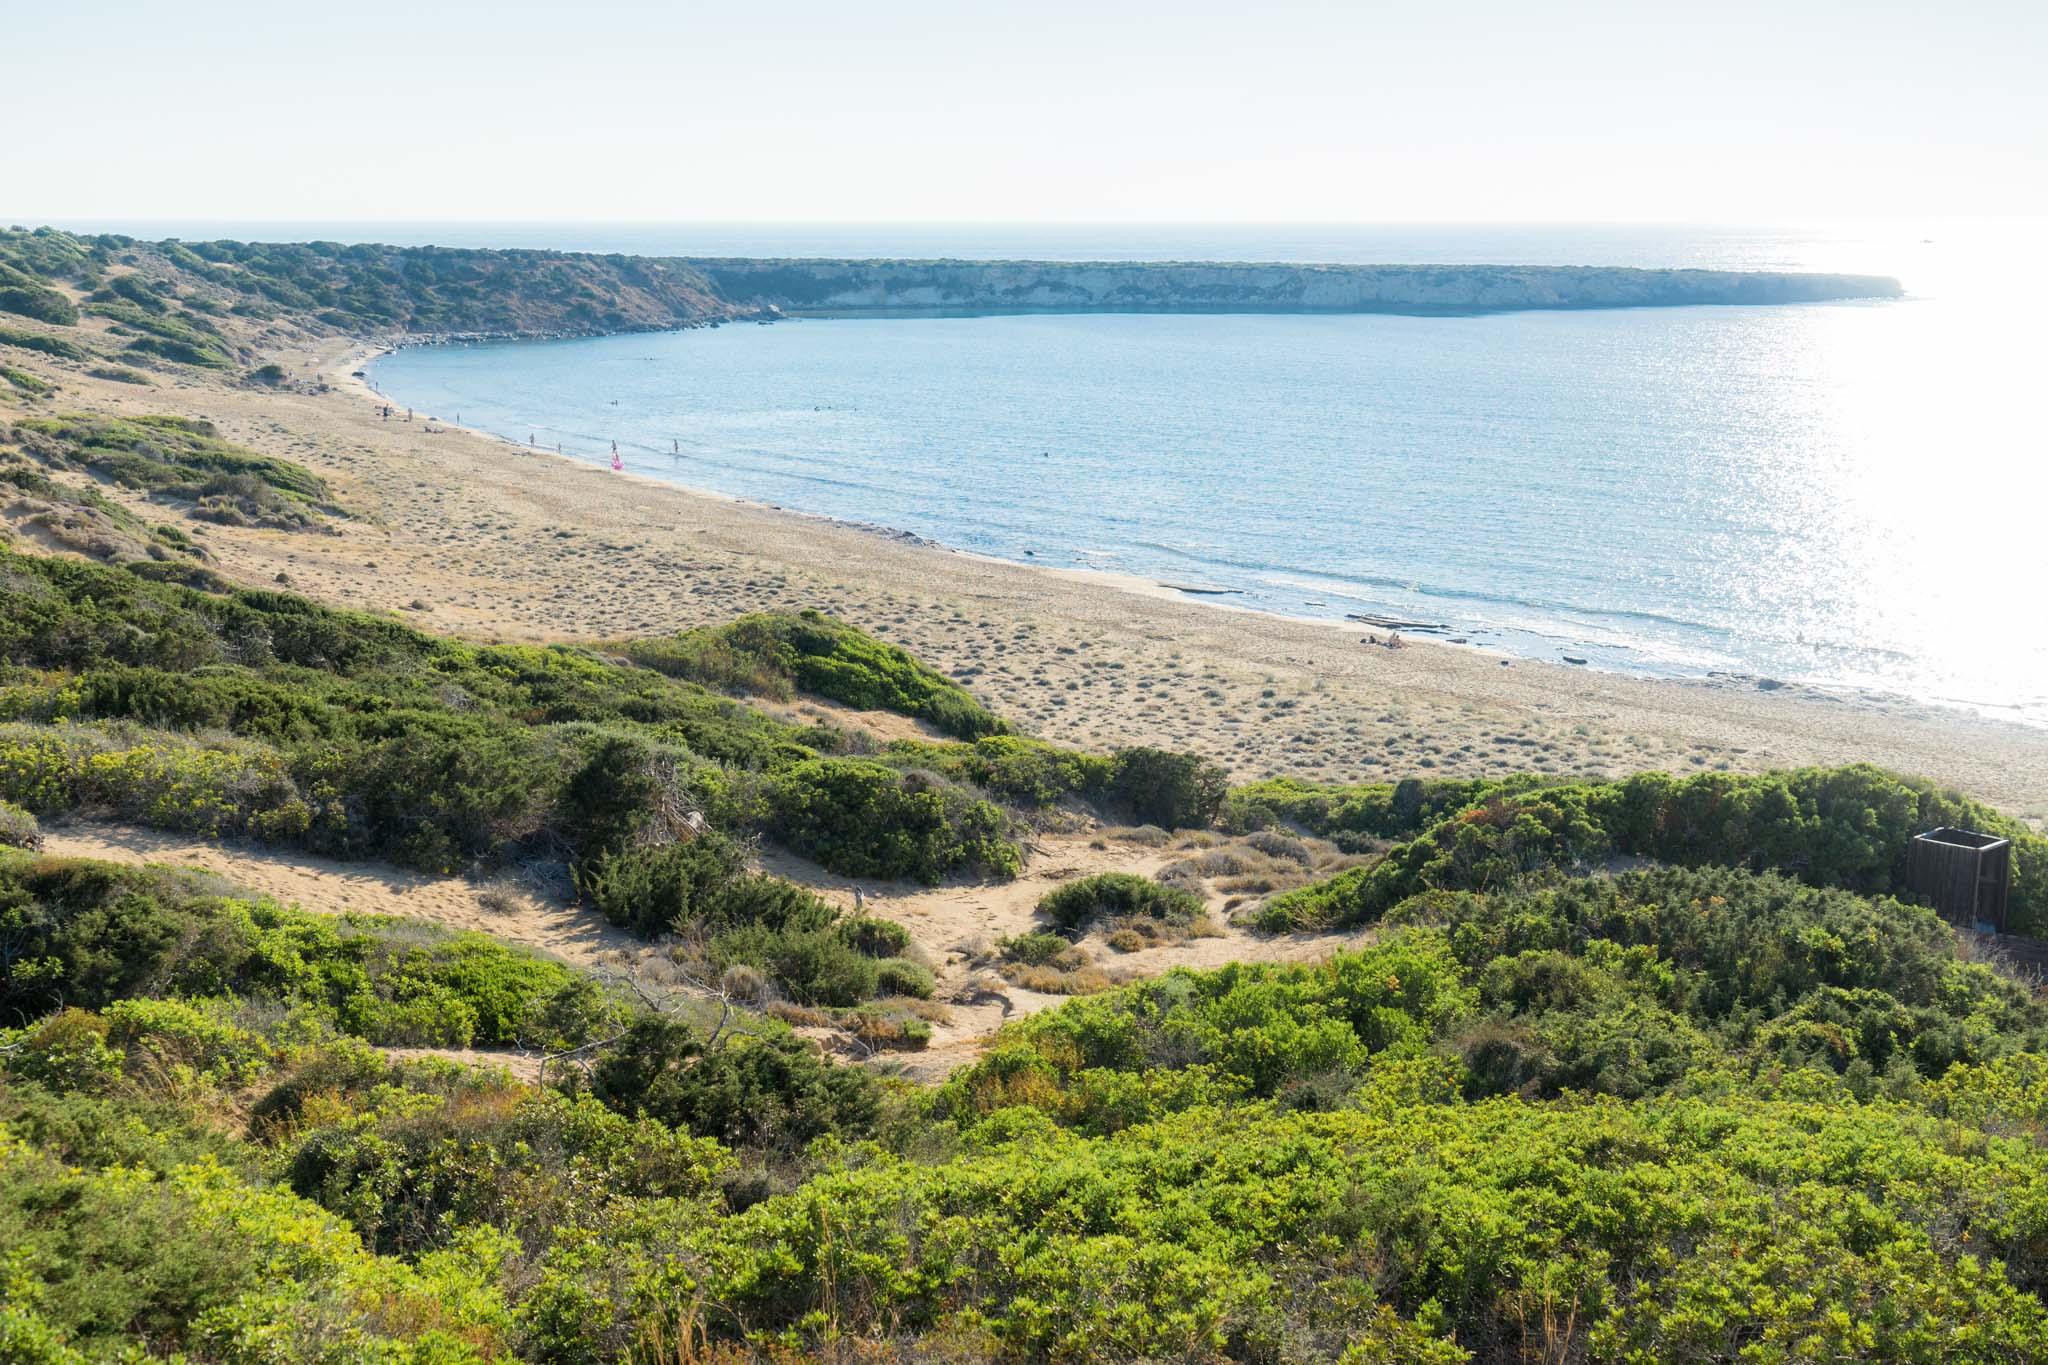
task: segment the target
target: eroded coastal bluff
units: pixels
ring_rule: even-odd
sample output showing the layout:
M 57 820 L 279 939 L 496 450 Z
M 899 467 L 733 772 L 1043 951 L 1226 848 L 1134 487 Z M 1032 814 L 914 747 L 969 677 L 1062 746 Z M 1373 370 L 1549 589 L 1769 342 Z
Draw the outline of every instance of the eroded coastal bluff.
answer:
M 192 297 L 201 317 L 228 312 L 258 321 L 288 314 L 370 340 L 587 336 L 794 316 L 1047 312 L 1367 312 L 1452 315 L 1503 311 L 1729 304 L 1765 305 L 1900 297 L 1896 279 L 1863 275 L 1605 267 L 1352 265 L 1204 262 L 1103 262 L 698 258 L 340 243 L 144 242 L 118 235 L 80 236 L 46 228 L 5 234 L 0 264 L 20 278 L 0 275 L 0 311 L 66 318 L 75 310 L 38 281 L 118 258 L 145 280 Z M 149 343 L 197 353 L 213 343 L 180 332 Z
M 1891 278 L 1857 275 L 1599 267 L 1331 265 L 1271 263 L 1092 262 L 694 259 L 684 263 L 703 275 L 715 295 L 733 305 L 789 315 L 900 314 L 935 312 L 1177 312 L 1461 314 L 1498 311 L 1724 304 L 1777 304 L 1900 296 L 1901 286 Z

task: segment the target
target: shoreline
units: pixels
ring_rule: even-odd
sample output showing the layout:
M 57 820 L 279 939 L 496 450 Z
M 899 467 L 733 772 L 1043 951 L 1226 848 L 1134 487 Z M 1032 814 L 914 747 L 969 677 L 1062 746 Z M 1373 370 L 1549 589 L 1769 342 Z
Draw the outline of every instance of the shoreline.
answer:
M 904 545 L 1085 583 L 1094 583 L 1153 600 L 1171 601 L 1376 639 L 1389 628 L 1360 617 L 1317 616 L 1227 600 L 1248 590 L 1224 586 L 1187 586 L 1129 570 L 1030 562 L 961 547 L 903 528 L 761 500 L 635 470 L 611 471 L 606 464 L 543 446 L 530 446 L 485 428 L 436 419 L 434 423 L 528 455 L 541 454 L 646 485 L 677 490 L 688 495 L 844 529 Z M 1423 647 L 1472 653 L 1488 659 L 1713 692 L 1770 694 L 1782 700 L 1802 699 L 1885 712 L 1907 707 L 1935 718 L 1951 716 L 2048 735 L 2048 718 L 2028 720 L 2018 705 L 1931 697 L 1862 686 L 1779 678 L 1738 669 L 1713 669 L 1701 674 L 1670 673 L 1545 657 L 1491 644 L 1457 643 L 1425 630 L 1400 635 L 1400 649 Z M 364 369 L 379 359 L 416 346 L 461 344 L 470 340 L 548 340 L 569 338 L 436 338 L 392 343 L 360 343 L 372 348 L 344 370 L 345 378 L 379 401 L 391 401 L 346 370 Z M 1490 626 L 1445 626 L 1444 633 L 1502 633 Z M 1560 653 L 1581 647 L 1561 635 Z M 827 315 L 792 313 L 789 321 Z
M 307 465 L 353 515 L 320 536 L 190 523 L 219 573 L 244 584 L 280 586 L 344 608 L 385 612 L 420 628 L 501 643 L 588 642 L 684 630 L 757 610 L 820 609 L 905 646 L 971 690 L 1029 734 L 1098 751 L 1141 743 L 1198 752 L 1223 764 L 1237 782 L 1272 776 L 1343 782 L 1535 772 L 1594 777 L 1646 771 L 1744 771 L 1861 761 L 1930 778 L 2028 819 L 2048 818 L 2048 733 L 1917 703 L 1768 693 L 1728 681 L 1654 680 L 1515 658 L 1420 639 L 1398 651 L 1361 644 L 1357 623 L 1280 616 L 1103 570 L 1027 564 L 908 542 L 833 520 L 696 490 L 643 474 L 620 480 L 603 466 L 461 427 L 379 420 L 379 397 L 351 374 L 386 345 L 333 337 L 281 338 L 267 348 L 294 378 L 285 389 L 253 389 L 223 377 L 193 376 L 145 389 L 66 372 L 58 408 L 183 415 L 212 421 L 227 439 Z M 157 519 L 163 507 L 112 486 L 105 491 Z

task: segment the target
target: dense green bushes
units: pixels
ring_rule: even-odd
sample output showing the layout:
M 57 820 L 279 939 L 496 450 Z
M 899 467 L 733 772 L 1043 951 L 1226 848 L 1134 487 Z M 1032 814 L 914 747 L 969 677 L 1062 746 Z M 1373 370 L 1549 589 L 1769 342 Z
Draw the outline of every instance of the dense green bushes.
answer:
M 1106 802 L 1116 770 L 1116 760 L 1110 756 L 1090 754 L 1015 735 L 986 736 L 970 744 L 904 740 L 892 742 L 884 752 L 888 759 L 942 774 L 950 779 L 974 785 L 1003 801 L 1030 808 L 1049 807 L 1070 796 L 1098 803 Z
M 1137 745 L 1116 751 L 1110 786 L 1110 800 L 1131 821 L 1171 829 L 1207 826 L 1217 818 L 1227 791 L 1227 777 L 1220 765 L 1194 755 Z
M 1076 879 L 1056 887 L 1041 898 L 1036 910 L 1066 930 L 1084 930 L 1097 921 L 1129 917 L 1146 917 L 1185 927 L 1203 912 L 1202 899 L 1183 889 L 1165 886 L 1143 876 L 1126 873 L 1106 873 Z
M 1315 967 L 1235 967 L 1144 982 L 1012 1025 L 982 1063 L 948 1083 L 941 1104 L 951 1112 L 980 1113 L 1029 1102 L 1090 1130 L 1105 1130 L 1220 1097 L 1255 1096 L 1319 1108 L 1338 1101 L 1377 1058 L 1434 1052 L 1456 1058 L 1461 1085 L 1474 1096 L 1505 1091 L 1548 1096 L 1571 1088 L 1632 1097 L 1663 1090 L 1734 1059 L 1843 1073 L 1866 1092 L 1883 1077 L 1927 1078 L 2048 1042 L 2048 1013 L 2023 989 L 1985 967 L 1959 962 L 1947 927 L 1926 910 L 1735 870 L 1668 870 L 1522 886 L 1492 895 L 1434 892 L 1401 903 L 1386 919 L 1402 929 L 1378 945 Z
M 1380 942 L 1320 964 L 1176 972 L 1010 1024 L 980 1061 L 925 1098 L 892 1103 L 872 1072 L 832 1065 L 780 1027 L 750 1018 L 643 1017 L 557 1095 L 449 1067 L 392 1067 L 363 1051 L 247 1033 L 217 1006 L 133 998 L 0 1038 L 0 1236 L 12 1250 L 0 1342 L 43 1341 L 43 1359 L 104 1358 L 137 1339 L 229 1360 L 260 1322 L 265 1360 L 306 1362 L 381 1349 L 396 1311 L 428 1360 L 644 1358 L 658 1344 L 879 1358 L 1451 1361 L 1886 1358 L 2002 1362 L 2048 1351 L 2048 1156 L 2035 1138 L 2048 1118 L 2043 1008 L 2025 988 L 1956 956 L 1955 941 L 1928 911 L 1737 869 L 1664 869 L 1612 878 L 1540 878 L 1489 894 L 1435 891 L 1394 907 Z M 882 921 L 852 920 L 827 931 L 846 951 L 881 955 L 902 942 Z M 255 1095 L 241 1138 L 221 1130 L 227 1094 Z
M 1349 849 L 1371 839 L 1397 839 L 1427 828 L 1446 816 L 1492 796 L 1517 793 L 1558 782 L 1532 773 L 1503 779 L 1407 779 L 1393 783 L 1330 785 L 1283 777 L 1254 782 L 1230 789 L 1222 813 L 1223 824 L 1234 832 L 1245 832 L 1285 823 L 1335 841 Z
M 1131 822 L 1170 828 L 1205 827 L 1216 818 L 1228 789 L 1220 766 L 1190 754 L 1145 747 L 1127 747 L 1109 755 L 1091 754 L 1017 736 L 985 737 L 971 744 L 894 741 L 884 753 L 889 759 L 926 768 L 954 780 L 973 784 L 1005 801 L 1028 807 L 1046 807 L 1072 796 Z
M 258 1000 L 304 1012 L 325 1026 L 380 1042 L 453 1046 L 580 1043 L 606 1019 L 608 1008 L 568 969 L 506 947 L 477 933 L 450 934 L 408 922 L 371 917 L 327 918 L 225 895 L 221 886 L 195 874 L 10 854 L 0 861 L 0 1018 L 30 1018 L 61 1005 L 102 1010 L 132 996 L 229 997 Z
M 323 480 L 295 463 L 256 453 L 221 440 L 210 423 L 168 416 L 111 417 L 68 415 L 59 418 L 22 420 L 15 428 L 15 441 L 47 468 L 82 469 L 123 486 L 191 502 L 201 518 L 238 524 L 300 530 L 320 523 L 322 514 L 337 514 Z
M 1841 887 L 1866 893 L 1901 892 L 1905 859 L 1911 836 L 1938 825 L 1961 825 L 2009 836 L 2015 843 L 2014 878 L 2009 905 L 2010 928 L 2032 933 L 2048 913 L 2048 840 L 1973 801 L 1866 765 L 1745 776 L 1712 773 L 1683 779 L 1653 772 L 1615 783 L 1570 784 L 1485 796 L 1374 862 L 1268 901 L 1258 914 L 1261 927 L 1273 930 L 1365 924 L 1410 895 L 1433 888 L 1484 890 L 1539 868 L 1584 868 L 1624 854 L 1688 866 L 1716 865 L 1787 870 L 1812 885 Z
M 0 311 L 14 314 L 57 325 L 75 325 L 80 317 L 77 308 L 68 298 L 54 290 L 31 284 L 11 282 L 6 274 L 0 274 Z
M 782 843 L 848 875 L 937 882 L 949 869 L 967 869 L 988 876 L 1013 877 L 1021 868 L 1020 852 L 1006 837 L 1008 821 L 999 809 L 930 774 L 900 771 L 876 761 L 849 760 L 810 760 L 775 774 L 768 784 L 769 833 Z
M 155 825 L 213 833 L 244 833 L 344 856 L 384 855 L 432 871 L 566 841 L 578 865 L 691 813 L 733 832 L 767 831 L 845 874 L 936 879 L 960 871 L 1014 872 L 1017 858 L 1002 811 L 946 779 L 836 755 L 836 731 L 785 725 L 694 685 L 569 648 L 478 646 L 426 636 L 388 619 L 330 610 L 278 592 L 203 593 L 98 566 L 7 555 L 0 563 L 0 658 L 17 667 L 0 676 L 0 717 L 21 723 L 0 732 L 0 796 L 44 813 L 90 806 Z
M 790 1151 L 824 1135 L 860 1136 L 872 1132 L 880 1111 L 880 1091 L 871 1072 L 824 1063 L 813 1047 L 790 1035 L 771 1032 L 737 1037 L 707 1053 L 698 1032 L 676 1018 L 637 1021 L 620 1045 L 607 1051 L 591 1076 L 591 1094 L 621 1112 L 657 1118 L 678 1128 L 741 1146 L 771 1146 Z
M 10 346 L 33 351 L 65 359 L 84 361 L 92 354 L 80 346 L 62 338 L 0 326 L 0 346 Z
M 668 638 L 627 641 L 618 647 L 632 659 L 666 673 L 722 688 L 787 699 L 797 691 L 808 692 L 858 709 L 891 711 L 929 721 L 942 732 L 966 740 L 1003 733 L 1009 728 L 965 691 L 905 651 L 816 612 L 749 614 L 723 626 L 702 628 Z
M 33 397 L 41 397 L 51 392 L 57 386 L 31 373 L 14 367 L 0 365 L 0 380 L 4 380 L 15 390 Z
M 1005 735 L 968 745 L 895 745 L 876 758 L 847 757 L 839 731 L 785 724 L 686 682 L 569 647 L 481 646 L 427 636 L 388 619 L 322 608 L 280 592 L 211 592 L 157 580 L 176 575 L 6 555 L 0 558 L 0 663 L 0 720 L 19 723 L 0 732 L 0 796 L 45 814 L 87 806 L 162 827 L 257 837 L 348 857 L 379 855 L 438 872 L 528 848 L 566 846 L 580 869 L 614 846 L 667 840 L 682 817 L 698 814 L 733 835 L 763 833 L 845 875 L 936 881 L 958 873 L 1012 876 L 1020 859 L 1004 812 L 974 789 L 1030 806 L 1073 795 L 1137 820 L 1179 826 L 1212 820 L 1224 791 L 1219 769 L 1192 756 L 1138 747 L 1100 758 Z

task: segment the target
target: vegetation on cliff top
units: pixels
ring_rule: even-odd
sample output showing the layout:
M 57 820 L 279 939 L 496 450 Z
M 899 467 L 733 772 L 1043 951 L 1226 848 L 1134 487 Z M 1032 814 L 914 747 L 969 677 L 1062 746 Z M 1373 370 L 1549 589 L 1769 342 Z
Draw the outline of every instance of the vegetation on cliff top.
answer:
M 493 250 L 317 243 L 147 242 L 115 234 L 80 235 L 46 228 L 0 230 L 0 308 L 61 325 L 78 322 L 77 311 L 56 285 L 88 294 L 86 314 L 106 318 L 131 337 L 129 352 L 220 370 L 242 358 L 215 319 L 233 317 L 304 322 L 356 332 L 541 334 L 606 332 L 683 325 L 732 313 L 694 267 L 680 261 L 525 250 Z

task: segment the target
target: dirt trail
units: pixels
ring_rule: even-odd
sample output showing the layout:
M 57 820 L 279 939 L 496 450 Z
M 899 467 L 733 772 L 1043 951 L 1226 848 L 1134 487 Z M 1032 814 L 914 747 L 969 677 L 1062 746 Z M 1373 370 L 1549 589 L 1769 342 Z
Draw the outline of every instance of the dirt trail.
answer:
M 504 883 L 489 887 L 458 879 L 427 876 L 372 862 L 349 862 L 112 825 L 72 824 L 45 829 L 47 854 L 133 864 L 155 863 L 199 867 L 247 889 L 321 914 L 361 912 L 410 918 L 489 935 L 588 969 L 630 973 L 646 968 L 661 952 L 581 908 L 545 899 Z M 1049 889 L 1072 878 L 1115 870 L 1150 876 L 1185 852 L 1110 841 L 1087 833 L 1047 836 L 1032 844 L 1024 875 L 1008 883 L 941 885 L 863 882 L 836 875 L 793 855 L 770 851 L 761 858 L 764 869 L 806 886 L 849 912 L 855 906 L 857 885 L 867 913 L 903 924 L 937 976 L 936 997 L 950 1013 L 923 1052 L 885 1054 L 916 1078 L 934 1080 L 969 1062 L 1003 1022 L 1057 1006 L 1071 997 L 1027 990 L 1003 979 L 990 962 L 996 941 L 1037 928 L 1036 905 Z M 1234 961 L 1307 961 L 1356 945 L 1363 935 L 1254 936 L 1226 923 L 1220 934 L 1128 953 L 1115 952 L 1095 934 L 1080 941 L 1101 968 L 1117 979 L 1138 979 L 1181 967 L 1208 968 Z M 509 1067 L 517 1075 L 531 1075 L 535 1058 L 400 1048 L 394 1055 L 440 1055 Z
M 405 917 L 482 933 L 586 967 L 618 966 L 646 946 L 594 913 L 543 899 L 508 884 L 487 887 L 459 879 L 432 877 L 373 862 L 341 862 L 301 853 L 277 851 L 241 844 L 207 842 L 186 836 L 110 825 L 74 824 L 45 829 L 45 853 L 123 863 L 159 863 L 198 867 L 226 878 L 244 888 L 322 914 L 361 912 Z
M 1103 839 L 1093 834 L 1044 836 L 1031 845 L 1024 873 L 1012 882 L 928 887 L 914 884 L 857 882 L 784 852 L 763 856 L 764 869 L 807 886 L 846 910 L 853 909 L 858 884 L 866 913 L 905 925 L 937 974 L 935 998 L 947 1003 L 952 1021 L 934 1026 L 931 1044 L 919 1053 L 890 1054 L 913 1077 L 934 1081 L 974 1059 L 987 1039 L 1007 1020 L 1055 1007 L 1073 997 L 1030 991 L 1003 979 L 986 962 L 997 940 L 1045 927 L 1036 917 L 1037 902 L 1052 888 L 1074 878 L 1115 871 L 1150 876 L 1186 855 L 1186 850 L 1148 847 Z M 1211 968 L 1232 962 L 1313 961 L 1362 943 L 1370 932 L 1262 937 L 1229 923 L 1214 900 L 1209 907 L 1222 932 L 1125 954 L 1111 949 L 1098 933 L 1078 941 L 1111 977 L 1134 980 L 1158 975 L 1176 967 Z

